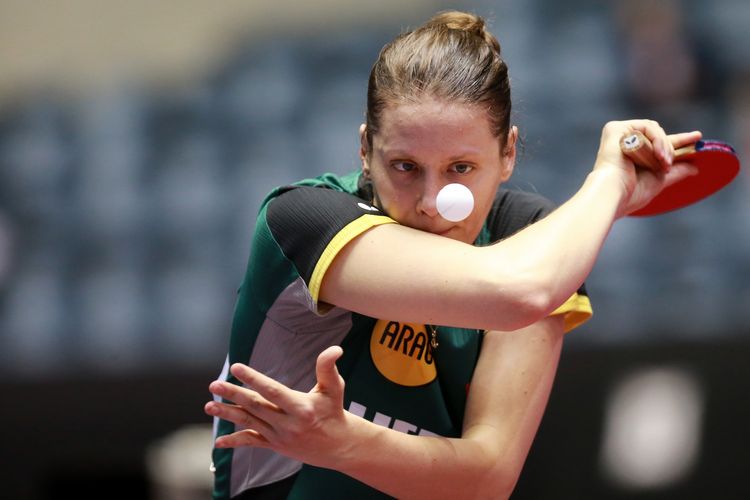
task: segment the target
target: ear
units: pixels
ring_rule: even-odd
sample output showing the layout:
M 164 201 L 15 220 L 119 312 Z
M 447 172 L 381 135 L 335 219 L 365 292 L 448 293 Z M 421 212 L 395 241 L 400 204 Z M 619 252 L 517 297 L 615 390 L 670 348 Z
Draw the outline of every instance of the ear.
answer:
M 367 139 L 367 129 L 366 124 L 360 124 L 359 131 L 360 143 L 359 154 L 362 164 L 362 170 L 365 176 L 365 177 L 369 177 L 369 163 L 367 158 L 369 153 L 370 146 Z
M 505 148 L 501 151 L 502 175 L 502 182 L 507 181 L 511 176 L 514 170 L 516 158 L 518 134 L 518 130 L 517 126 L 511 126 L 506 139 Z

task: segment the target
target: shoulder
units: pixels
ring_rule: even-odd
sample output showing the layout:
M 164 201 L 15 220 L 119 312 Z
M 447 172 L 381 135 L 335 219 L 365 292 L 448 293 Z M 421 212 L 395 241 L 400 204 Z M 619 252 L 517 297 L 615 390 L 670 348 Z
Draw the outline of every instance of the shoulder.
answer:
M 516 214 L 538 219 L 544 217 L 556 208 L 554 203 L 545 197 L 537 193 L 508 189 L 504 188 L 500 188 L 497 193 L 493 205 L 493 211 L 511 211 Z
M 289 222 L 322 221 L 334 214 L 339 214 L 345 218 L 359 215 L 364 209 L 367 213 L 378 212 L 358 195 L 358 174 L 354 172 L 348 175 L 342 176 L 328 173 L 317 177 L 302 180 L 289 185 L 279 187 L 273 190 L 265 199 L 262 204 L 261 213 L 267 223 L 274 225 L 278 223 L 284 225 Z
M 498 190 L 487 220 L 487 226 L 494 239 L 500 239 L 511 235 L 521 229 L 543 218 L 556 208 L 554 203 L 540 194 L 502 188 Z
M 348 223 L 365 215 L 384 215 L 377 208 L 371 205 L 369 201 L 359 197 L 354 193 L 326 184 L 296 184 L 278 189 L 267 201 L 265 218 L 270 229 L 275 232 L 281 229 L 287 230 L 300 229 L 302 225 L 314 230 L 322 227 L 337 226 Z
M 322 183 L 300 183 L 277 189 L 269 198 L 263 210 L 263 232 L 271 237 L 264 239 L 272 242 L 296 267 L 305 281 L 309 283 L 316 268 L 327 265 L 332 257 L 349 242 L 365 231 L 375 226 L 394 222 L 366 200 L 349 191 L 345 186 Z

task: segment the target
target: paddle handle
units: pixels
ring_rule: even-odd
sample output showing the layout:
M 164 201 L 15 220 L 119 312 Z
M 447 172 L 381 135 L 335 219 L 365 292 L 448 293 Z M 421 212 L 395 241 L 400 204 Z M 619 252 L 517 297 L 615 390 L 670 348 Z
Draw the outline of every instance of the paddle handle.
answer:
M 658 171 L 663 168 L 659 161 L 655 155 L 653 145 L 649 139 L 644 134 L 639 131 L 632 131 L 623 135 L 620 141 L 621 151 L 633 161 L 635 165 Z M 695 151 L 695 145 L 681 147 L 675 151 L 673 161 L 678 161 L 683 157 Z

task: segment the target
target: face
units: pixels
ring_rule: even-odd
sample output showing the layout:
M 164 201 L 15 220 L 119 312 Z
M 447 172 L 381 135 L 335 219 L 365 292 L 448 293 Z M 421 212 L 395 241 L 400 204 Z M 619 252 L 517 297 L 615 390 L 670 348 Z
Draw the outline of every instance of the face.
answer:
M 507 143 L 503 151 L 500 138 L 493 135 L 488 113 L 478 105 L 448 102 L 432 99 L 424 99 L 415 103 L 403 103 L 388 106 L 383 112 L 379 132 L 372 137 L 371 150 L 367 150 L 364 125 L 360 128 L 363 170 L 371 179 L 375 192 L 375 202 L 392 218 L 404 225 L 470 243 L 476 239 L 490 210 L 497 188 L 510 177 L 513 170 L 517 130 L 514 126 L 508 134 Z M 458 222 L 451 222 L 441 217 L 436 208 L 436 196 L 443 187 L 451 183 L 461 183 L 472 191 L 475 202 L 474 211 L 465 219 Z

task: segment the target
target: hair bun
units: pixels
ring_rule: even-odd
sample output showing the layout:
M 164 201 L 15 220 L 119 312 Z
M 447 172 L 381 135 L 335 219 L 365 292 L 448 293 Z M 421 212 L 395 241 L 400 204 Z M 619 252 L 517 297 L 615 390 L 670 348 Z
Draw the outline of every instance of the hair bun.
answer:
M 495 36 L 486 30 L 486 24 L 484 19 L 477 15 L 465 12 L 449 10 L 440 12 L 431 18 L 425 25 L 425 27 L 443 27 L 446 29 L 464 31 L 475 35 L 481 38 L 497 52 L 500 53 L 500 46 Z

